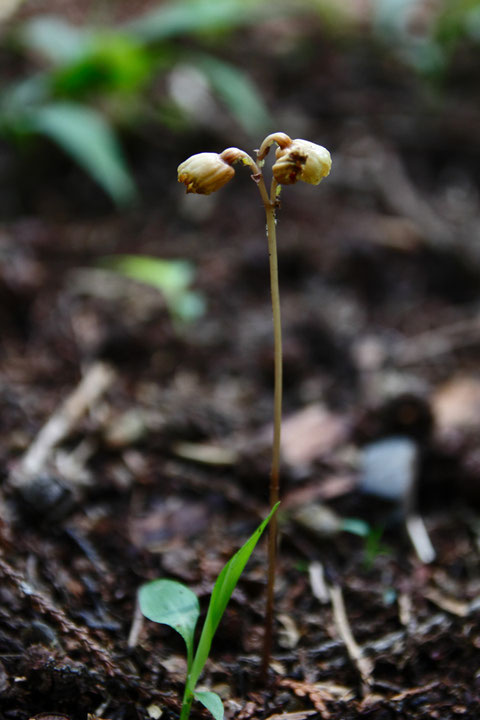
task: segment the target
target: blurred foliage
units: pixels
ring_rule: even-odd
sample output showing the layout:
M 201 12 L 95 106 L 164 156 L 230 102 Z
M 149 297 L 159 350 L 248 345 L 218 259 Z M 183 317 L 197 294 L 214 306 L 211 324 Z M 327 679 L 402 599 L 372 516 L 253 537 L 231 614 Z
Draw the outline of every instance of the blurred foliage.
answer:
M 17 10 L 19 5 L 21 4 L 22 0 L 3 0 L 0 4 L 0 22 L 1 22 L 9 18 Z
M 30 108 L 23 115 L 23 133 L 41 133 L 53 140 L 75 159 L 111 196 L 119 205 L 128 204 L 135 196 L 136 192 L 134 183 L 125 165 L 119 145 L 113 131 L 102 115 L 89 107 L 76 103 L 58 102 Z
M 127 204 L 136 198 L 135 186 L 117 138 L 118 128 L 136 129 L 142 121 L 163 124 L 177 133 L 197 124 L 210 127 L 218 114 L 218 103 L 228 111 L 245 133 L 256 140 L 274 126 L 260 92 L 246 73 L 219 55 L 228 55 L 233 30 L 281 17 L 318 17 L 326 36 L 354 40 L 361 36 L 381 44 L 386 54 L 393 54 L 422 77 L 441 85 L 458 49 L 480 43 L 480 0 L 446 0 L 430 3 L 425 0 L 374 0 L 369 4 L 358 2 L 339 3 L 335 0 L 174 0 L 155 6 L 143 15 L 114 28 L 89 25 L 75 26 L 62 17 L 38 15 L 17 25 L 11 24 L 3 39 L 4 46 L 21 59 L 18 67 L 30 69 L 3 91 L 0 101 L 0 130 L 7 138 L 24 143 L 29 136 L 42 134 L 60 146 L 96 180 L 118 205 Z M 308 32 L 308 26 L 300 23 L 298 33 Z
M 430 5 L 423 0 L 375 0 L 373 7 L 373 28 L 376 35 L 380 38 L 409 65 L 419 72 L 431 78 L 442 80 L 452 61 L 455 52 L 462 43 L 477 45 L 480 41 L 480 0 L 448 0 Z
M 168 309 L 177 328 L 196 320 L 204 314 L 205 308 L 205 299 L 199 292 L 191 289 L 191 285 L 195 278 L 195 269 L 190 262 L 183 260 L 166 260 L 148 256 L 136 255 L 117 255 L 104 258 L 101 262 L 102 266 L 127 277 L 155 288 L 161 292 L 164 298 Z
M 41 70 L 15 82 L 3 92 L 0 104 L 0 132 L 19 141 L 32 134 L 43 134 L 72 156 L 103 188 L 118 205 L 125 205 L 136 197 L 135 185 L 122 154 L 116 135 L 116 126 L 134 125 L 143 118 L 182 127 L 195 121 L 194 110 L 185 105 L 176 106 L 169 97 L 153 98 L 149 90 L 158 80 L 159 76 L 187 63 L 202 75 L 207 86 L 226 107 L 246 133 L 252 134 L 265 132 L 270 124 L 269 114 L 259 92 L 243 71 L 205 51 L 204 44 L 210 49 L 212 37 L 229 32 L 239 26 L 255 22 L 266 15 L 267 7 L 248 0 L 185 0 L 157 8 L 115 30 L 88 26 L 78 27 L 59 17 L 40 15 L 23 23 L 12 31 L 7 39 L 18 54 L 34 60 Z M 177 40 L 187 35 L 193 47 L 182 47 Z
M 452 51 L 464 40 L 469 40 L 475 43 L 480 43 L 480 0 L 449 0 L 445 5 L 443 10 L 440 14 L 436 23 L 435 34 L 437 40 L 446 51 Z
M 391 547 L 384 543 L 382 539 L 385 532 L 385 525 L 380 525 L 371 528 L 365 540 L 364 555 L 363 565 L 365 570 L 370 570 L 373 566 L 377 557 L 384 555 L 391 555 L 393 551 Z
M 269 2 L 263 3 L 256 0 L 203 0 L 186 0 L 188 1 L 163 6 L 128 24 L 127 28 L 132 35 L 146 42 L 156 42 L 176 37 L 180 35 L 188 35 L 202 33 L 215 33 L 221 31 L 229 31 L 241 25 L 251 24 L 264 18 L 271 14 L 272 6 Z M 282 5 L 278 9 L 282 12 Z

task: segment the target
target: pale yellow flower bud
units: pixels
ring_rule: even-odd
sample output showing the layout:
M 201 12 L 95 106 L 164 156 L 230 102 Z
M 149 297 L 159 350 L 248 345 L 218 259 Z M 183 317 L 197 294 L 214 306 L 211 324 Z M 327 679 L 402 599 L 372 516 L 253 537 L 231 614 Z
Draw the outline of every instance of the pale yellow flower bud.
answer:
M 303 139 L 295 139 L 290 142 L 278 147 L 276 151 L 276 160 L 272 170 L 274 176 L 277 182 L 282 185 L 293 184 L 300 180 L 316 186 L 319 182 L 330 173 L 331 165 L 331 157 L 329 151 L 322 146 Z
M 185 184 L 187 193 L 209 194 L 223 187 L 228 181 L 232 179 L 235 173 L 234 168 L 217 153 L 202 152 L 192 156 L 178 166 L 177 172 L 178 176 L 178 181 Z

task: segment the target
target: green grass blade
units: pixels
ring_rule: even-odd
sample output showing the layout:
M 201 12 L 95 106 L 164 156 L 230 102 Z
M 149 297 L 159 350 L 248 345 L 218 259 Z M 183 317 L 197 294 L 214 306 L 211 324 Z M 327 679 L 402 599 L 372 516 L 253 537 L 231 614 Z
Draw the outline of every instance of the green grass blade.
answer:
M 196 691 L 194 694 L 195 699 L 199 701 L 213 716 L 217 720 L 223 720 L 224 714 L 224 709 L 222 701 L 218 694 L 210 691 Z
M 194 633 L 200 611 L 198 598 L 188 587 L 175 581 L 164 579 L 160 579 L 148 583 L 140 587 L 138 595 L 139 599 L 140 609 L 143 615 L 152 621 L 169 626 L 178 632 L 183 638 L 187 647 L 188 668 L 192 665 Z
M 211 597 L 206 617 L 188 681 L 188 686 L 193 691 L 208 657 L 213 638 L 219 623 L 244 568 L 266 526 L 277 509 L 279 503 L 277 503 L 266 518 L 247 541 L 227 563 L 222 570 L 215 584 Z

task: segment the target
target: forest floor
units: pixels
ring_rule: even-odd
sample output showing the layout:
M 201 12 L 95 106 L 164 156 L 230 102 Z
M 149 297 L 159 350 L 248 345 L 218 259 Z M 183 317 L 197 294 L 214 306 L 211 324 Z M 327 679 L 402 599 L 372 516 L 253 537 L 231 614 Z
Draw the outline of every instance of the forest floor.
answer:
M 423 97 L 415 80 L 405 81 L 399 68 L 373 64 L 370 47 L 326 48 L 294 65 L 281 58 L 273 65 L 259 33 L 244 38 L 240 59 L 271 70 L 256 74 L 268 98 L 283 98 L 273 109 L 279 128 L 322 143 L 333 150 L 333 174 L 317 188 L 300 184 L 284 190 L 278 221 L 285 382 L 279 564 L 276 591 L 274 652 L 268 686 L 259 683 L 266 582 L 266 546 L 259 544 L 221 622 L 202 683 L 224 697 L 227 719 L 472 718 L 478 717 L 480 694 L 480 301 L 478 142 L 469 132 L 479 122 L 475 98 L 459 89 L 438 100 Z M 241 139 L 228 140 L 230 127 L 181 136 L 148 128 L 126 146 L 143 195 L 142 207 L 116 215 L 91 181 L 51 147 L 36 149 L 35 164 L 2 145 L 4 189 L 14 209 L 0 225 L 1 556 L 0 561 L 0 719 L 101 717 L 116 720 L 178 716 L 185 669 L 182 641 L 169 630 L 139 618 L 135 597 L 141 583 L 160 576 L 183 581 L 198 594 L 203 611 L 218 571 L 267 513 L 272 413 L 273 354 L 268 262 L 261 203 L 246 171 L 213 197 L 185 197 L 175 178 L 175 166 L 193 152 L 221 150 Z M 203 316 L 188 326 L 173 322 L 160 292 L 100 267 L 100 258 L 123 252 L 186 259 L 196 268 L 195 288 L 207 301 Z M 390 476 L 411 490 L 414 504 L 404 517 L 404 492 L 390 501 L 365 494 L 365 485 L 389 483 Z M 424 563 L 405 528 L 412 515 L 423 519 L 435 557 Z M 363 72 L 366 78 L 361 92 L 354 78 Z M 405 447 L 415 465 L 403 461 Z

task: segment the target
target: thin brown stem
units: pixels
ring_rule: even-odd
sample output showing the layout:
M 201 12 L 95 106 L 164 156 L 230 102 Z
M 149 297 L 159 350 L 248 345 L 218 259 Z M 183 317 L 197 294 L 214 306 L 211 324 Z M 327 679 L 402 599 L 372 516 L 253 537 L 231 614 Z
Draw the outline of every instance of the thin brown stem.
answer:
M 282 393 L 282 342 L 277 250 L 276 241 L 276 229 L 275 206 L 277 185 L 274 180 L 269 198 L 262 178 L 259 185 L 266 213 L 272 304 L 274 332 L 274 425 L 270 482 L 270 507 L 274 506 L 279 500 L 280 447 L 281 435 Z M 270 522 L 268 534 L 268 569 L 265 630 L 261 674 L 262 681 L 266 681 L 270 661 L 273 635 L 274 591 L 276 568 L 277 544 L 277 520 L 275 515 Z

